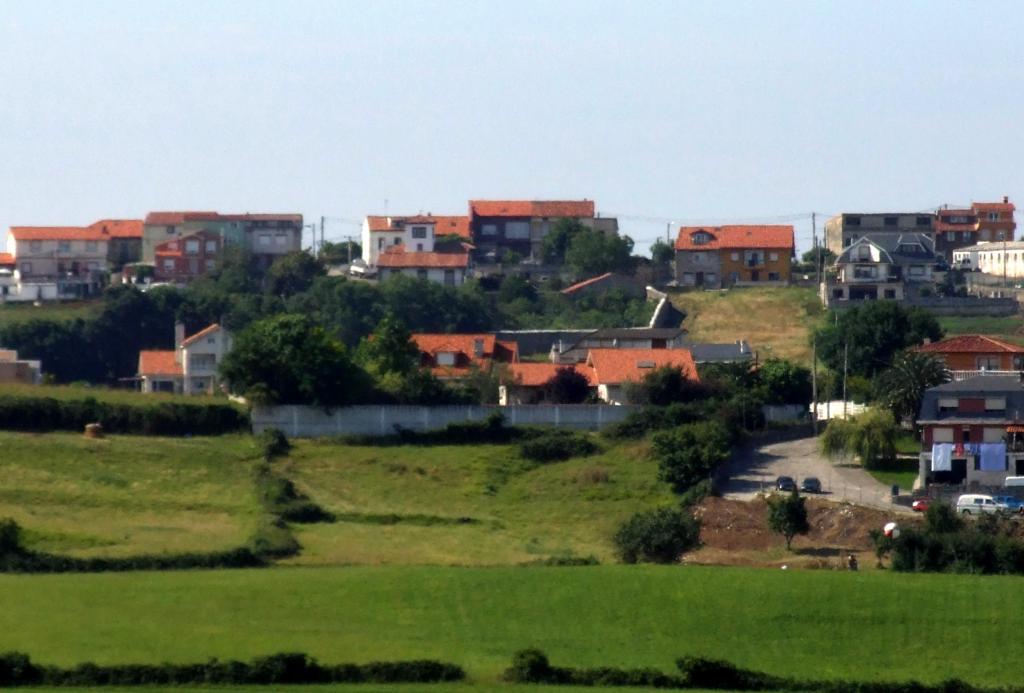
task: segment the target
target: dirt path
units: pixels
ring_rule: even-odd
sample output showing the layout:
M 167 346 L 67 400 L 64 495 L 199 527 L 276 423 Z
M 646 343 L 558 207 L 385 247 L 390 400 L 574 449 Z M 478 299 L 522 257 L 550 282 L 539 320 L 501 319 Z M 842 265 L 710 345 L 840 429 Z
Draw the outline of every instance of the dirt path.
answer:
M 767 444 L 750 448 L 739 454 L 728 466 L 728 479 L 724 486 L 723 496 L 728 499 L 750 501 L 762 492 L 771 491 L 778 476 L 790 476 L 799 484 L 804 478 L 814 476 L 821 481 L 823 488 L 822 498 L 834 501 L 843 501 L 903 514 L 910 513 L 910 509 L 891 503 L 890 487 L 879 482 L 858 466 L 833 464 L 819 453 L 817 438 L 809 437 L 795 440 Z

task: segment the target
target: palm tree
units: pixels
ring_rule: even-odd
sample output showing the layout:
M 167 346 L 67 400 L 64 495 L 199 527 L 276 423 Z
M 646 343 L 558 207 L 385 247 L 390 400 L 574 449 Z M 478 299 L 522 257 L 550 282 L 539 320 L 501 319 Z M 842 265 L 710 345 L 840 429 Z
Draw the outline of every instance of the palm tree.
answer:
M 893 413 L 898 422 L 909 420 L 916 420 L 926 390 L 949 381 L 949 374 L 942 361 L 929 354 L 912 351 L 904 351 L 895 357 L 891 368 L 878 375 L 878 390 L 880 398 Z

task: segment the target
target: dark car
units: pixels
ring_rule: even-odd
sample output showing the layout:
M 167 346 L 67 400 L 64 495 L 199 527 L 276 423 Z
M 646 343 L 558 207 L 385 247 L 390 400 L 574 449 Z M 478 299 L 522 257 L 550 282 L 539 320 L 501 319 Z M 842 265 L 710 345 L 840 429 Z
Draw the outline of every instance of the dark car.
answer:
M 822 485 L 819 479 L 815 477 L 808 477 L 803 479 L 800 488 L 802 492 L 819 494 L 822 493 Z
M 994 496 L 993 499 L 997 504 L 1007 512 L 1020 514 L 1024 514 L 1024 503 L 1020 500 L 1012 496 Z
M 775 489 L 781 491 L 790 492 L 796 490 L 796 484 L 793 478 L 788 476 L 779 476 L 776 481 L 775 485 Z

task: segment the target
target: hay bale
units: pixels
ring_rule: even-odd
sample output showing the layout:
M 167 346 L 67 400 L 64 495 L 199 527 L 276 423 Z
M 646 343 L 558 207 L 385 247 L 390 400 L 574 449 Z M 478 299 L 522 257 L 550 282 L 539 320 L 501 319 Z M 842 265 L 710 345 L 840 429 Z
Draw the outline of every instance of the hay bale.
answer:
M 97 439 L 106 437 L 104 435 L 102 424 L 98 423 L 90 423 L 85 426 L 84 433 L 85 437 Z

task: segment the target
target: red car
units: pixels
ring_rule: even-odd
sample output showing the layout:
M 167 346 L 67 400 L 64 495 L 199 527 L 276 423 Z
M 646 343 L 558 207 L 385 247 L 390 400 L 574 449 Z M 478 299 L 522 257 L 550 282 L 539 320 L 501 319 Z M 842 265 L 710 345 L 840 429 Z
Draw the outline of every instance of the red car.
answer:
M 929 506 L 930 500 L 929 498 L 921 498 L 913 501 L 911 507 L 913 511 L 918 512 L 923 512 L 927 511 Z

